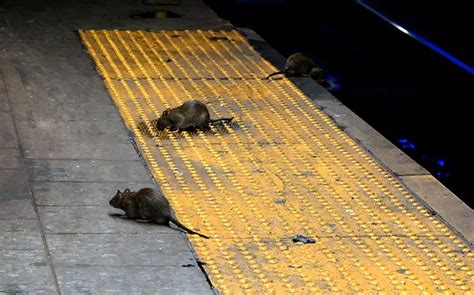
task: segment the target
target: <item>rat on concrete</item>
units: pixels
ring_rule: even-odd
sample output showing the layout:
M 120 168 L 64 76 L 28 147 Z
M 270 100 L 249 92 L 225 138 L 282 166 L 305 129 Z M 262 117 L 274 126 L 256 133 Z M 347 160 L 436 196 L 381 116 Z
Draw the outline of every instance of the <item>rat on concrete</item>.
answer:
M 127 188 L 121 193 L 119 189 L 116 194 L 109 202 L 110 206 L 124 210 L 126 218 L 134 219 L 141 222 L 154 222 L 161 225 L 165 225 L 169 226 L 169 222 L 172 222 L 181 229 L 191 234 L 195 234 L 207 239 L 209 239 L 209 237 L 188 228 L 178 221 L 178 220 L 172 211 L 168 200 L 161 191 L 150 188 L 143 188 L 136 192 L 133 192 Z

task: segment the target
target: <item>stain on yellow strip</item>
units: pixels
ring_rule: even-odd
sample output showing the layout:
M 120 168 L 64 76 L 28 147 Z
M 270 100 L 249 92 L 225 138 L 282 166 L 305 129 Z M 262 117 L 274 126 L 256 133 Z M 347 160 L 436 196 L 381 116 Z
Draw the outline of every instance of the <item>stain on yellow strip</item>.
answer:
M 182 222 L 210 236 L 210 240 L 189 236 L 216 289 L 225 294 L 248 293 L 387 292 L 468 293 L 473 289 L 473 254 L 467 245 L 421 205 L 405 188 L 324 114 L 287 79 L 269 81 L 260 79 L 276 69 L 255 52 L 237 31 L 161 31 L 157 32 L 104 30 L 81 31 L 81 37 L 129 128 L 133 130 L 137 141 L 152 171 Z M 235 116 L 235 123 L 214 129 L 210 132 L 157 134 L 148 122 L 145 127 L 147 133 L 157 135 L 151 139 L 139 130 L 139 122 L 158 118 L 164 109 L 177 106 L 192 97 L 208 104 L 213 117 Z M 314 244 L 294 244 L 291 240 L 297 233 L 316 239 Z

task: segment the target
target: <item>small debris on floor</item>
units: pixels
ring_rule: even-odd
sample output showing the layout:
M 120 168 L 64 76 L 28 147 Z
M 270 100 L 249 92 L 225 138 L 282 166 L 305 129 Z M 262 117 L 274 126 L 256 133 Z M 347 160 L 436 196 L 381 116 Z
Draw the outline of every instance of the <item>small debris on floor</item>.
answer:
M 300 235 L 295 235 L 297 236 L 293 237 L 292 241 L 296 243 L 297 242 L 301 242 L 305 244 L 309 243 L 313 243 L 317 242 L 313 239 Z
M 350 209 L 348 209 L 343 212 L 350 215 L 355 215 L 355 214 L 354 210 Z
M 396 270 L 398 271 L 397 272 L 401 274 L 402 274 L 406 273 L 406 269 L 400 268 Z
M 302 268 L 302 266 L 290 265 L 287 267 L 294 268 Z
M 223 40 L 230 41 L 227 37 L 219 36 L 211 36 L 207 38 L 210 39 L 212 41 Z

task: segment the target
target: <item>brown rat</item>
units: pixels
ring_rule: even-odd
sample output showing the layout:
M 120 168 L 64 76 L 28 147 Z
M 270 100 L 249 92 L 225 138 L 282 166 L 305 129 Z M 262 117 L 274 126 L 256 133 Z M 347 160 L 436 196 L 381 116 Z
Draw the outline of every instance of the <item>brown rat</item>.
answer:
M 209 237 L 194 231 L 188 228 L 178 221 L 171 209 L 169 202 L 162 192 L 158 192 L 151 188 L 143 188 L 136 192 L 132 192 L 128 188 L 123 192 L 117 191 L 116 195 L 109 201 L 110 206 L 124 210 L 127 218 L 134 219 L 144 222 L 154 222 L 161 225 L 169 225 L 170 221 L 185 231 L 191 234 L 195 234 L 207 239 L 209 239 Z
M 296 77 L 309 76 L 320 84 L 325 87 L 329 86 L 328 82 L 325 79 L 325 75 L 323 70 L 310 58 L 301 53 L 295 53 L 287 58 L 284 70 L 273 73 L 267 76 L 265 79 L 269 79 L 271 77 L 276 75 L 283 74 L 288 77 Z
M 197 100 L 191 100 L 184 102 L 181 106 L 174 108 L 165 110 L 158 120 L 152 121 L 158 130 L 163 130 L 168 128 L 172 131 L 179 131 L 191 129 L 205 129 L 209 128 L 209 124 L 221 121 L 229 122 L 233 120 L 233 117 L 229 118 L 210 119 L 209 111 L 205 104 Z

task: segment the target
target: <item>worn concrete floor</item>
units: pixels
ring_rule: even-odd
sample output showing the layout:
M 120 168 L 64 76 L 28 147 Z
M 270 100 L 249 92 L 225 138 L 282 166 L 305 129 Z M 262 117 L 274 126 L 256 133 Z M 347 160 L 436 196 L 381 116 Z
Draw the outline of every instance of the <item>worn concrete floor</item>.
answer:
M 130 19 L 128 14 L 154 9 L 137 1 L 8 1 L 0 2 L 0 294 L 36 293 L 89 294 L 206 294 L 212 291 L 195 259 L 184 234 L 166 227 L 136 223 L 111 217 L 108 213 L 114 213 L 107 203 L 117 189 L 134 188 L 155 185 L 148 171 L 133 147 L 129 133 L 74 30 L 89 28 L 134 28 L 177 29 L 197 27 L 210 28 L 221 28 L 222 24 L 214 13 L 198 1 L 184 1 L 173 9 L 186 16 L 191 9 L 194 14 L 180 19 L 160 20 Z
M 108 206 L 108 201 L 117 190 L 127 187 L 133 189 L 154 185 L 148 170 L 133 147 L 130 135 L 75 31 L 79 29 L 221 29 L 230 27 L 200 1 L 181 0 L 181 5 L 165 7 L 183 15 L 175 19 L 131 19 L 130 14 L 155 9 L 141 4 L 140 0 L 55 0 L 45 1 L 23 0 L 0 0 L 0 293 L 86 294 L 205 294 L 213 292 L 197 264 L 184 234 L 161 226 L 139 224 L 111 217 L 107 214 L 116 212 Z M 474 211 L 469 208 L 430 175 L 329 94 L 314 83 L 296 79 L 295 83 L 348 133 L 359 142 L 393 174 L 472 246 L 474 238 Z M 268 60 L 281 67 L 284 59 L 257 36 L 247 31 L 249 40 Z

